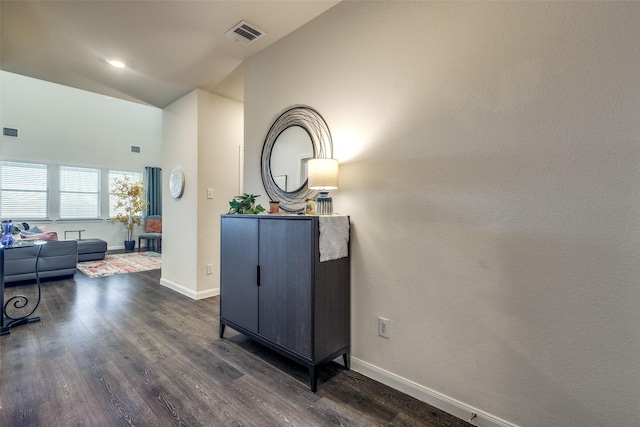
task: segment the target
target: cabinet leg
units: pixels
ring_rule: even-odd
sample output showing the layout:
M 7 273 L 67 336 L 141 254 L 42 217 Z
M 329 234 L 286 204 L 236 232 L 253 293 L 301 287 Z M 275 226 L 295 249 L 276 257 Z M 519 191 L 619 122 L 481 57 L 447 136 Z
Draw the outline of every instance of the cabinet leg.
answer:
M 344 366 L 346 370 L 349 370 L 350 368 L 350 352 L 347 348 L 347 350 L 343 355 Z
M 225 326 L 222 322 L 220 322 L 219 327 L 219 338 L 223 338 Z
M 312 365 L 313 366 L 309 366 L 310 386 L 311 391 L 315 393 L 317 390 L 317 367 Z

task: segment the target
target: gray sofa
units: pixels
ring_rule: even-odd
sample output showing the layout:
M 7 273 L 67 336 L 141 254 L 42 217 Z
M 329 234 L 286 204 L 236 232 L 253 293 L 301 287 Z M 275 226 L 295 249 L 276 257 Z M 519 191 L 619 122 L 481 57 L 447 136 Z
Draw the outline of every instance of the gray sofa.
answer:
M 100 239 L 90 238 L 92 239 L 81 239 L 77 240 L 78 262 L 87 261 L 91 261 L 104 260 L 107 249 L 107 242 Z
M 58 241 L 50 241 L 42 246 L 38 260 L 38 272 L 40 279 L 64 276 L 73 276 L 76 272 L 76 266 L 78 255 L 78 243 L 74 240 L 60 240 Z M 5 283 L 26 280 L 31 280 L 35 279 L 35 259 L 39 245 L 16 247 L 9 249 L 5 249 L 4 278 Z

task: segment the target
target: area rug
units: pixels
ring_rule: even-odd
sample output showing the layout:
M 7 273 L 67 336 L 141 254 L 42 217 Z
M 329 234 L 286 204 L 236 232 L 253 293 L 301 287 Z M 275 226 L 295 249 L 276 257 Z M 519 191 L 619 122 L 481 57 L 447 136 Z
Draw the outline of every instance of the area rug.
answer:
M 140 252 L 106 255 L 104 260 L 79 262 L 76 268 L 89 277 L 98 277 L 159 269 L 161 268 L 161 257 L 159 253 L 148 251 L 146 252 Z

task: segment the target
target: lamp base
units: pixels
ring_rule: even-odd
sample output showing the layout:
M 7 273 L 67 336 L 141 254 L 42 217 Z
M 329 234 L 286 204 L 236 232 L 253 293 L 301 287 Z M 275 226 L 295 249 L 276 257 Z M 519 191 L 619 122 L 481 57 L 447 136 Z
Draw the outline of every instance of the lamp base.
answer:
M 318 215 L 333 215 L 332 198 L 328 194 L 328 192 L 324 191 L 320 191 L 317 195 L 315 199 L 315 213 Z

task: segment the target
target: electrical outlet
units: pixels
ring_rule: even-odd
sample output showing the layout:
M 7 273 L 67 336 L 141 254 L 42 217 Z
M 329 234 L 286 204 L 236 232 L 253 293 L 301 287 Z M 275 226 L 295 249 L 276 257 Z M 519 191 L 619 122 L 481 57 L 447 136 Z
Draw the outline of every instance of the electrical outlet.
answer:
M 207 188 L 207 198 L 209 199 L 213 199 L 213 189 L 209 188 L 208 190 Z
M 206 273 L 209 274 L 213 274 L 213 265 L 211 264 L 206 264 Z
M 381 337 L 385 338 L 390 339 L 390 333 L 391 335 L 390 326 L 390 320 L 385 318 L 379 317 L 378 320 L 378 335 Z

